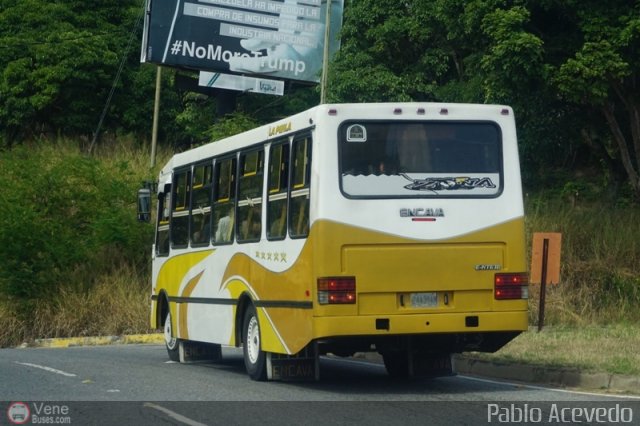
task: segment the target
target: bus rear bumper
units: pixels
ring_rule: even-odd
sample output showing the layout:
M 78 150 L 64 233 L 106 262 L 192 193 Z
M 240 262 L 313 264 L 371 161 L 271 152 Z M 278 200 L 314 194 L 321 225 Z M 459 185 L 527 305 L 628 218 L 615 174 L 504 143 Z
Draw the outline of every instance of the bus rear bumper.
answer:
M 314 340 L 321 342 L 328 346 L 341 345 L 351 341 L 358 342 L 359 351 L 366 347 L 372 347 L 410 340 L 423 342 L 427 345 L 435 344 L 450 352 L 459 352 L 469 350 L 492 352 L 498 349 L 528 328 L 528 311 L 508 311 L 504 312 L 480 312 L 390 315 L 314 317 Z
M 475 312 L 424 314 L 337 316 L 314 317 L 314 337 L 318 338 L 331 336 L 352 335 L 415 334 L 432 333 L 456 333 L 506 331 L 526 331 L 528 327 L 528 311 L 507 311 L 505 312 Z

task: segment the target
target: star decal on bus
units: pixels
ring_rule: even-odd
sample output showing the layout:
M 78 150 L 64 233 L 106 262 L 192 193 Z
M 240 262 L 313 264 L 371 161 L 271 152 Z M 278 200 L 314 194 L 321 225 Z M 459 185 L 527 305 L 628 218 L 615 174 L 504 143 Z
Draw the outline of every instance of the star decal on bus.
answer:
M 259 251 L 255 251 L 255 258 L 263 260 L 276 262 L 281 263 L 287 263 L 287 254 L 283 252 L 275 252 Z

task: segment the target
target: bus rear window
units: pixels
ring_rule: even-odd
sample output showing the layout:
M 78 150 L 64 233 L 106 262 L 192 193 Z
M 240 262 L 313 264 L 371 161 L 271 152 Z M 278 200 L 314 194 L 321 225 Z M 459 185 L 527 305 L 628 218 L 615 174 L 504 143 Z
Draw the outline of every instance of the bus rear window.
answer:
M 456 197 L 497 196 L 501 191 L 501 166 L 502 162 L 500 129 L 495 123 L 485 122 L 366 122 L 348 122 L 341 125 L 339 133 L 341 187 L 344 194 L 351 197 L 383 198 L 388 197 Z

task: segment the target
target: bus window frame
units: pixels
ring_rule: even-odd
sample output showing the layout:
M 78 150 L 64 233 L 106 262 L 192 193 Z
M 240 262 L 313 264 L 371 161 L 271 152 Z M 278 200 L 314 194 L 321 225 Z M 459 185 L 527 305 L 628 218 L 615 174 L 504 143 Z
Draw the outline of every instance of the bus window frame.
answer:
M 214 162 L 212 158 L 206 160 L 197 162 L 192 165 L 191 180 L 191 195 L 189 205 L 189 243 L 191 247 L 205 247 L 211 245 L 213 239 L 212 230 L 213 212 Z M 195 196 L 194 192 L 199 189 L 206 188 L 208 182 L 205 182 L 207 175 L 206 173 L 207 167 L 211 167 L 210 185 L 208 193 L 209 197 L 208 205 L 204 206 L 209 208 L 209 218 L 208 222 L 209 235 L 205 242 L 194 242 L 193 236 L 194 218 L 194 204 Z M 204 167 L 204 174 L 202 183 L 195 184 L 196 172 L 197 167 Z M 205 230 L 207 227 L 206 223 L 203 225 Z M 203 215 L 207 214 L 203 211 Z
M 237 195 L 238 156 L 238 152 L 234 151 L 223 156 L 216 158 L 213 163 L 213 179 L 212 184 L 213 190 L 211 208 L 211 241 L 214 246 L 219 246 L 230 245 L 234 243 L 236 239 L 235 230 Z M 232 232 L 229 240 L 216 241 L 215 236 L 218 224 L 215 221 L 215 210 L 217 205 L 222 203 L 232 203 L 230 209 L 234 215 L 233 222 L 231 225 Z M 217 199 L 219 192 L 219 182 L 218 167 L 222 167 L 221 164 L 226 161 L 231 161 L 231 170 L 229 175 L 233 177 L 233 181 L 229 185 L 229 198 Z M 233 166 L 235 160 L 235 171 Z
M 285 240 L 288 234 L 289 212 L 290 177 L 291 171 L 291 140 L 288 136 L 284 138 L 275 140 L 270 145 L 269 150 L 267 182 L 266 181 L 267 194 L 265 219 L 266 223 L 265 230 L 267 241 L 280 241 Z M 274 236 L 270 232 L 272 224 L 270 213 L 270 198 L 274 195 L 284 198 L 285 206 L 284 228 L 282 235 Z M 270 169 L 272 166 L 272 153 L 275 147 L 281 147 L 278 164 L 282 167 L 286 154 L 286 180 L 284 189 L 283 186 L 283 173 L 280 169 L 277 174 L 277 180 L 278 184 L 277 188 L 272 190 L 272 174 Z M 279 217 L 274 220 L 279 220 Z M 287 152 L 285 153 L 285 147 Z
M 397 199 L 489 199 L 499 198 L 504 193 L 504 177 L 505 173 L 504 160 L 504 139 L 502 129 L 499 123 L 493 120 L 410 120 L 378 119 L 367 119 L 361 120 L 349 119 L 340 123 L 337 127 L 337 139 L 336 139 L 338 158 L 338 168 L 337 170 L 340 193 L 347 199 L 357 200 L 368 199 L 376 200 Z M 498 140 L 499 190 L 494 194 L 476 194 L 464 195 L 463 193 L 451 194 L 433 194 L 428 192 L 411 195 L 355 195 L 345 192 L 343 185 L 343 151 L 340 145 L 344 141 L 341 137 L 345 132 L 346 128 L 353 124 L 382 123 L 390 124 L 395 122 L 405 124 L 488 124 L 493 126 L 496 130 Z
M 171 201 L 172 205 L 170 219 L 170 225 L 169 229 L 170 237 L 170 247 L 173 249 L 181 249 L 189 247 L 190 235 L 190 221 L 191 223 L 189 207 L 191 200 L 191 188 L 190 190 L 192 169 L 191 165 L 178 168 L 173 171 L 171 195 L 172 199 Z M 176 244 L 174 241 L 174 219 L 182 218 L 182 216 L 174 216 L 174 213 L 186 213 L 187 224 L 186 231 L 186 240 L 185 244 Z M 178 205 L 178 201 L 177 192 L 180 186 L 180 181 L 179 176 L 184 174 L 185 178 L 184 186 L 185 192 L 184 197 L 184 204 Z
M 313 160 L 313 133 L 309 130 L 304 130 L 295 134 L 291 137 L 290 148 L 289 182 L 288 197 L 287 228 L 288 235 L 292 239 L 304 239 L 308 237 L 310 229 L 311 178 L 311 167 Z M 293 199 L 299 197 L 293 197 L 292 193 L 307 190 L 307 222 L 306 232 L 299 234 L 293 229 L 294 225 L 294 221 L 292 217 L 293 213 Z M 307 139 L 305 154 L 306 162 L 304 166 L 304 181 L 302 185 L 298 185 L 294 182 L 295 156 L 295 143 Z
M 157 214 L 154 245 L 155 247 L 155 255 L 158 257 L 169 257 L 171 249 L 171 240 L 170 242 L 171 234 L 170 226 L 171 220 L 171 204 L 172 184 L 165 184 L 162 192 L 158 193 Z M 166 232 L 167 247 L 166 251 L 161 252 L 159 248 L 159 235 L 161 227 L 166 227 L 166 230 L 162 230 L 162 232 Z M 167 215 L 163 214 L 166 209 Z
M 263 211 L 265 202 L 264 197 L 265 178 L 264 174 L 266 163 L 266 143 L 261 143 L 257 145 L 238 151 L 236 171 L 237 170 L 236 182 L 235 215 L 234 227 L 235 239 L 238 244 L 254 243 L 260 241 L 262 236 L 262 232 L 264 228 L 263 217 Z M 240 206 L 240 187 L 242 179 L 254 177 L 258 177 L 262 173 L 262 181 L 260 182 L 258 196 L 250 199 L 260 198 L 259 220 L 260 230 L 257 237 L 249 238 L 241 238 L 241 229 L 242 225 L 240 215 L 240 208 L 245 206 Z M 257 154 L 255 161 L 255 169 L 245 173 L 245 163 L 248 156 L 253 153 Z M 260 171 L 260 154 L 262 152 L 262 168 Z

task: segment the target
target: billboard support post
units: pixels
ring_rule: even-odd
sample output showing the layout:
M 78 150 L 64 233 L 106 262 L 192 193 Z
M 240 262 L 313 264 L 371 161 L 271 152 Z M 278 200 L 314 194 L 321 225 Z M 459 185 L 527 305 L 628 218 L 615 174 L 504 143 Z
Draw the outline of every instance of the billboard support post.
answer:
M 331 0 L 326 0 L 327 2 L 326 8 L 325 29 L 324 39 L 323 60 L 321 82 L 321 89 L 320 104 L 326 104 L 326 97 L 328 74 L 329 51 L 330 33 Z
M 151 147 L 151 151 L 150 168 L 153 168 L 155 166 L 155 162 L 157 142 L 157 138 L 159 117 L 160 91 L 161 89 L 161 67 L 159 64 L 157 67 L 156 79 L 155 96 L 153 116 L 152 134 Z

